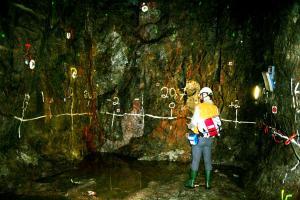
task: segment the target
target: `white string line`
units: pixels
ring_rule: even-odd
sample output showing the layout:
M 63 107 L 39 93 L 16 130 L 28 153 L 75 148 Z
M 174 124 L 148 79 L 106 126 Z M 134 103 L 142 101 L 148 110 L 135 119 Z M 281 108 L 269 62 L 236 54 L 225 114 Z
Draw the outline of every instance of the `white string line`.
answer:
M 298 166 L 300 164 L 299 159 L 293 168 L 292 167 L 290 171 L 294 171 Z
M 54 117 L 69 116 L 79 116 L 86 115 L 90 115 L 93 113 L 71 113 L 73 114 L 69 113 L 62 113 L 64 114 L 52 115 L 46 115 L 40 116 L 33 118 L 29 118 L 25 119 L 15 116 L 13 117 L 16 119 L 22 122 L 31 121 L 47 117 Z
M 101 112 L 101 114 L 113 115 L 115 116 L 122 117 L 126 115 L 138 116 L 145 117 L 145 116 L 158 119 L 177 119 L 177 117 L 169 116 L 165 117 L 159 116 L 148 114 L 140 114 L 128 113 L 118 114 L 107 112 Z M 229 120 L 221 118 L 221 121 L 230 122 L 234 122 L 242 124 L 242 123 L 251 124 L 256 124 L 256 122 L 247 121 L 243 121 Z M 187 117 L 185 118 L 191 119 L 191 117 Z
M 275 130 L 273 128 L 273 133 L 278 136 L 286 140 L 289 140 L 289 137 L 283 135 L 279 133 Z M 290 141 L 298 147 L 300 148 L 300 144 L 296 142 L 294 138 L 290 140 Z
M 152 118 L 159 119 L 168 119 L 170 120 L 177 119 L 177 117 L 171 116 L 165 116 L 167 117 L 153 115 L 151 114 L 141 114 L 127 113 L 119 114 L 107 112 L 101 112 L 99 113 L 104 114 L 111 115 L 119 117 L 124 117 L 125 115 L 134 116 L 146 117 L 145 116 Z M 63 113 L 65 114 L 52 115 L 50 116 L 54 117 L 67 116 L 75 116 L 86 115 L 90 115 L 93 113 Z M 37 117 L 25 119 L 15 116 L 13 117 L 16 119 L 23 122 L 27 121 L 31 121 L 39 119 L 44 118 L 51 115 L 49 115 L 45 115 Z M 221 118 L 223 119 L 220 120 L 227 122 L 247 123 L 252 124 L 256 124 L 256 122 L 242 121 L 229 120 Z M 185 118 L 191 119 L 191 117 L 187 117 Z
M 128 113 L 118 114 L 106 112 L 101 112 L 101 114 L 105 114 L 110 115 L 121 117 L 126 116 L 124 115 L 139 116 L 143 117 L 145 116 L 158 119 L 168 119 L 172 120 L 173 119 L 177 119 L 177 117 L 165 117 L 157 116 L 149 114 L 140 114 Z M 244 123 L 252 124 L 256 124 L 256 122 L 246 121 L 240 121 L 224 119 L 221 119 L 222 121 L 229 122 Z M 285 139 L 287 140 L 290 139 L 286 136 L 280 134 L 275 131 L 273 132 L 280 137 Z M 292 139 L 291 142 L 296 145 L 300 148 L 300 144 L 295 141 L 296 140 Z M 191 117 L 186 117 L 189 118 Z
M 221 121 L 230 122 L 240 123 L 240 124 L 244 123 L 248 124 L 246 123 L 251 124 L 256 124 L 256 122 L 247 121 L 243 121 L 231 120 L 221 118 Z
M 111 115 L 119 117 L 124 117 L 125 115 L 132 116 L 137 116 L 144 117 L 146 116 L 151 118 L 160 119 L 168 119 L 173 120 L 171 119 L 175 119 L 178 117 L 170 117 L 172 116 L 166 117 L 159 116 L 148 114 L 143 114 L 127 113 L 119 114 L 107 112 L 101 112 L 99 113 L 104 114 Z

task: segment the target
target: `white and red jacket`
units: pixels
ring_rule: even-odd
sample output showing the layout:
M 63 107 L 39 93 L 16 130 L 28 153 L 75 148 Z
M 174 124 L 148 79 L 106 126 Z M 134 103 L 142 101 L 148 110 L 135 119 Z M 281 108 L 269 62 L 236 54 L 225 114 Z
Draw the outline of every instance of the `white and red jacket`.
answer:
M 191 124 L 193 125 L 193 132 L 199 134 L 199 132 L 203 133 L 204 135 L 208 135 L 212 137 L 219 135 L 219 133 L 221 126 L 221 121 L 219 116 L 219 112 L 217 106 L 213 104 L 211 100 L 203 102 L 196 105 L 195 110 L 193 116 L 191 120 Z

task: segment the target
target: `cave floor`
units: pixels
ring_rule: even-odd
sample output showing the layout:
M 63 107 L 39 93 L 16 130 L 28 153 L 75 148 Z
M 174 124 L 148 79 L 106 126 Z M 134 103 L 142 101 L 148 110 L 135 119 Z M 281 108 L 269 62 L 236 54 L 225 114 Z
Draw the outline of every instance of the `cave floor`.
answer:
M 19 186 L 16 192 L 13 194 L 0 195 L 1 199 L 73 199 L 80 200 L 95 199 L 99 200 L 114 199 L 123 199 L 132 200 L 136 199 L 145 200 L 173 200 L 180 199 L 187 200 L 194 199 L 223 200 L 233 200 L 250 199 L 248 188 L 243 185 L 242 177 L 244 173 L 240 169 L 228 166 L 214 166 L 214 170 L 212 182 L 213 187 L 209 190 L 204 189 L 204 174 L 200 172 L 195 183 L 200 185 L 193 189 L 186 189 L 183 185 L 187 177 L 187 172 L 189 168 L 189 164 L 163 161 L 140 161 L 109 155 L 111 156 L 99 157 L 85 160 L 73 169 L 65 172 L 37 179 L 33 182 Z M 198 171 L 203 172 L 203 169 Z

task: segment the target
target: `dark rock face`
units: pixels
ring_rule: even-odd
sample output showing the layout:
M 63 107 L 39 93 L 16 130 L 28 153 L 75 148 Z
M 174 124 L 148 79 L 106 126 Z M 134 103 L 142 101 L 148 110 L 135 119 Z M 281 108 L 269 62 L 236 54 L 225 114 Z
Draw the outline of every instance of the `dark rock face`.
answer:
M 223 121 L 223 133 L 214 141 L 213 157 L 214 163 L 232 164 L 249 169 L 249 182 L 254 182 L 262 199 L 274 198 L 279 194 L 273 188 L 280 188 L 283 179 L 287 188 L 291 188 L 296 196 L 299 180 L 299 167 L 290 170 L 298 162 L 294 154 L 300 152 L 296 144 L 294 150 L 273 143 L 271 134 L 263 134 L 261 122 L 285 131 L 289 138 L 292 132 L 299 132 L 299 60 L 299 3 L 290 2 L 282 3 L 278 2 L 270 8 L 266 4 L 254 5 L 248 2 L 248 11 L 236 1 L 193 1 L 189 3 L 182 1 L 166 2 L 162 1 L 148 2 L 140 4 L 136 1 L 80 1 L 75 4 L 70 0 L 64 1 L 42 1 L 34 3 L 22 3 L 5 2 L 1 8 L 0 41 L 0 115 L 0 157 L 3 162 L 0 167 L 1 188 L 13 188 L 14 180 L 22 171 L 24 167 L 30 171 L 24 179 L 39 177 L 56 162 L 64 164 L 76 160 L 80 160 L 89 152 L 114 152 L 135 157 L 142 160 L 190 161 L 190 147 L 185 137 L 187 130 L 186 125 L 191 117 L 194 105 L 198 102 L 198 93 L 201 87 L 208 86 L 214 90 L 214 102 L 219 107 Z M 265 92 L 259 100 L 254 101 L 250 89 L 255 85 L 264 86 L 261 72 L 266 71 L 269 65 L 276 65 L 276 89 L 272 92 Z M 257 122 L 255 124 L 235 124 L 236 110 L 239 121 Z M 278 114 L 271 113 L 272 105 L 278 107 Z M 264 188 L 270 192 L 264 194 Z

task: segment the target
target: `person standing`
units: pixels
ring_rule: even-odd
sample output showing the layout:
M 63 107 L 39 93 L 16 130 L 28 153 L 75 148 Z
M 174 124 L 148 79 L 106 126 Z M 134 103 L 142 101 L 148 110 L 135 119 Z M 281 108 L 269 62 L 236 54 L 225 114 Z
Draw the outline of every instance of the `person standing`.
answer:
M 185 183 L 185 187 L 194 188 L 195 186 L 195 180 L 197 176 L 198 172 L 199 165 L 202 155 L 203 155 L 205 167 L 205 185 L 206 189 L 211 189 L 211 175 L 212 171 L 211 152 L 213 137 L 218 136 L 221 128 L 221 121 L 219 116 L 219 112 L 217 106 L 213 104 L 212 98 L 213 94 L 212 90 L 208 87 L 203 87 L 200 91 L 200 103 L 196 105 L 191 122 L 187 127 L 192 131 L 188 134 L 188 138 L 192 146 L 192 160 L 189 178 Z

